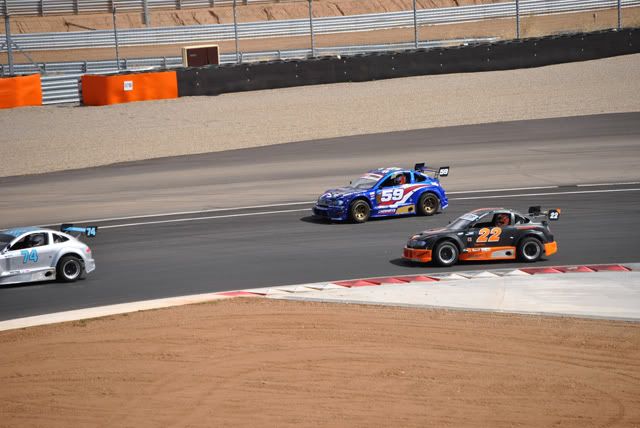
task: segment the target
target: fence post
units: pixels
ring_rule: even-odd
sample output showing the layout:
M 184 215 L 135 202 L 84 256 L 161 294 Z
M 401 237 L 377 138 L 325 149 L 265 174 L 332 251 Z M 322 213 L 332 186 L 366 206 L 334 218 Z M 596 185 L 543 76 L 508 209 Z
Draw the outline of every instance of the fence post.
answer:
M 150 19 L 148 4 L 148 0 L 142 0 L 143 12 L 143 21 L 145 25 L 145 26 L 149 26 L 151 24 Z
M 519 39 L 520 39 L 520 9 L 519 0 L 515 0 L 516 12 L 516 38 Z
M 621 0 L 617 0 L 617 15 L 618 23 L 617 27 L 619 30 L 622 29 L 622 9 Z
M 115 42 L 116 60 L 116 64 L 118 72 L 120 71 L 119 50 L 119 45 L 117 28 L 116 17 L 116 11 L 117 13 L 116 7 L 113 7 L 112 10 L 113 23 L 114 37 Z
M 311 58 L 315 57 L 315 40 L 314 36 L 313 17 L 313 0 L 308 0 L 309 12 L 310 31 L 311 53 Z
M 181 0 L 176 0 L 176 7 L 179 11 L 181 8 Z
M 417 25 L 417 1 L 413 0 L 413 9 L 414 29 L 414 46 L 417 50 L 419 46 L 418 26 Z
M 9 70 L 9 75 L 12 76 L 14 75 L 13 43 L 11 35 L 10 20 L 9 8 L 6 0 L 5 0 L 4 9 L 5 31 L 5 37 L 6 41 L 8 62 Z
M 44 16 L 44 0 L 40 0 L 38 4 L 38 13 L 40 16 Z
M 79 14 L 79 0 L 73 0 L 73 4 L 74 14 Z
M 236 63 L 240 63 L 239 52 L 238 32 L 237 13 L 237 0 L 233 0 L 233 15 L 234 23 L 235 45 L 235 51 Z

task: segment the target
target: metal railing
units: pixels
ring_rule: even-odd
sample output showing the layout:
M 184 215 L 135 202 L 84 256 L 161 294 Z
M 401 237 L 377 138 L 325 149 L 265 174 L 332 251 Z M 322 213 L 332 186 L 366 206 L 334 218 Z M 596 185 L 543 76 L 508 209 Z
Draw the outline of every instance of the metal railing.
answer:
M 80 79 L 81 75 L 74 75 L 50 76 L 43 76 L 41 79 L 42 85 L 43 105 L 71 103 L 79 103 L 81 98 Z
M 119 46 L 161 45 L 200 42 L 216 42 L 235 39 L 234 24 L 217 24 L 213 25 L 127 29 L 118 31 Z M 114 31 L 108 30 L 91 31 L 56 33 L 35 33 L 14 35 L 13 40 L 23 50 L 49 50 L 114 47 Z M 313 18 L 314 33 L 323 34 L 388 29 L 414 26 L 413 11 L 396 12 L 334 17 Z M 516 9 L 516 2 L 500 3 L 421 10 L 417 10 L 417 25 L 440 24 L 514 17 Z M 618 0 L 523 0 L 519 2 L 519 15 L 538 15 L 617 8 Z M 308 36 L 310 31 L 308 18 L 291 20 L 265 21 L 238 24 L 238 38 L 248 39 L 289 36 Z M 620 2 L 621 7 L 640 6 L 640 0 L 624 0 Z
M 6 1 L 10 15 L 33 16 L 38 16 L 62 14 L 101 13 L 110 13 L 115 5 L 119 11 L 131 12 L 144 11 L 146 5 L 149 10 L 172 9 L 177 10 L 191 8 L 208 8 L 218 6 L 231 6 L 234 0 L 0 0 L 0 16 L 4 15 L 4 5 Z M 267 3 L 276 3 L 276 0 L 236 0 L 239 5 Z M 308 0 L 285 0 L 289 2 L 299 2 Z

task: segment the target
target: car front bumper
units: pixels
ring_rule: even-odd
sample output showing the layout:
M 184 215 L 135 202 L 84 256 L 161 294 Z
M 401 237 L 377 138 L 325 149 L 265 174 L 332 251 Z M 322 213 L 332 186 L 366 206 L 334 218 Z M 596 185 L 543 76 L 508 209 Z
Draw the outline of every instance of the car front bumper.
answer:
M 331 220 L 342 221 L 346 220 L 346 209 L 341 206 L 323 206 L 315 205 L 312 210 L 313 214 L 320 217 L 326 218 Z
M 416 262 L 422 262 L 424 263 L 432 261 L 432 251 L 428 249 L 416 249 L 405 247 L 403 251 L 403 257 L 404 259 Z

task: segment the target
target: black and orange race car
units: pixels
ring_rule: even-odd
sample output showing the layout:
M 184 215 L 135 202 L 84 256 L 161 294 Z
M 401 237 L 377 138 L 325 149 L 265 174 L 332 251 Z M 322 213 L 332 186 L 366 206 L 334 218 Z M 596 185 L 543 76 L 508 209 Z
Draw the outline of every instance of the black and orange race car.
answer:
M 529 208 L 528 215 L 523 215 L 514 210 L 501 208 L 488 208 L 478 209 L 463 215 L 443 228 L 427 230 L 411 237 L 404 248 L 403 259 L 414 262 L 433 262 L 440 266 L 452 266 L 460 260 L 509 260 L 516 259 L 526 262 L 535 262 L 544 255 L 549 256 L 557 252 L 557 244 L 549 228 L 547 220 L 559 220 L 560 209 L 554 209 L 544 212 L 537 206 Z

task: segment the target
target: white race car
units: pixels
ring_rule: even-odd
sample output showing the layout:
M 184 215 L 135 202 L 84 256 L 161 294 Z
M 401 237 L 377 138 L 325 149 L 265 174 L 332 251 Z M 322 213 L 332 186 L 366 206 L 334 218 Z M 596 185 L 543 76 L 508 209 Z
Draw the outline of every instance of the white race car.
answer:
M 75 227 L 70 224 L 64 224 L 59 231 L 35 227 L 11 229 L 0 231 L 0 285 L 53 280 L 59 280 L 63 282 L 72 282 L 95 270 L 95 262 L 92 256 L 91 249 L 85 244 L 68 233 L 73 232 L 83 233 L 89 237 L 96 236 L 97 227 Z

